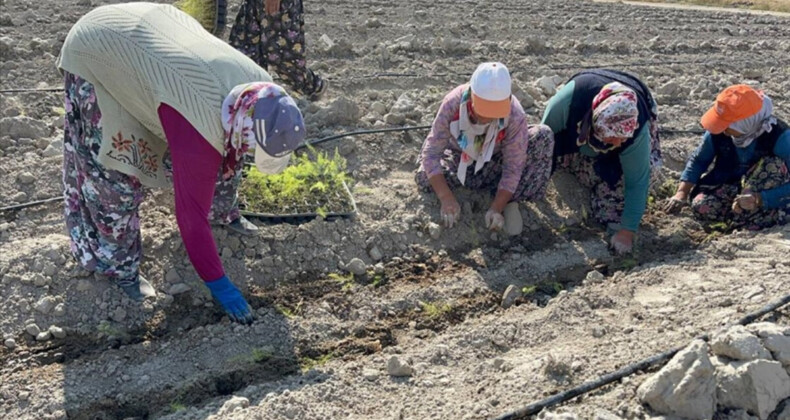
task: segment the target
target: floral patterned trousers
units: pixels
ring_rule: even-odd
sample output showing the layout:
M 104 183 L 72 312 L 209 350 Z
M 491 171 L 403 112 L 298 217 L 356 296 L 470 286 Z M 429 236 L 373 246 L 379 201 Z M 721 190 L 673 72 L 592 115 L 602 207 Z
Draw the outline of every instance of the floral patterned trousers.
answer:
M 756 230 L 787 223 L 790 215 L 790 205 L 777 209 L 762 209 L 752 212 L 744 211 L 739 214 L 733 212 L 731 208 L 734 200 L 743 190 L 749 190 L 757 192 L 772 189 L 790 182 L 790 175 L 787 167 L 782 159 L 775 157 L 767 157 L 762 159 L 749 170 L 742 180 L 741 185 L 727 184 L 715 186 L 706 186 L 702 185 L 697 188 L 692 199 L 692 208 L 696 216 L 701 220 L 709 222 L 732 222 L 732 227 Z
M 527 162 L 518 185 L 511 201 L 539 200 L 544 197 L 551 174 L 553 147 L 553 133 L 549 127 L 544 125 L 529 125 L 528 130 L 529 141 Z M 479 172 L 474 173 L 474 165 L 470 165 L 467 173 L 465 187 L 477 190 L 488 190 L 495 193 L 502 174 L 502 153 L 497 153 L 492 159 L 483 166 Z M 462 186 L 456 174 L 462 152 L 447 149 L 441 163 L 446 181 L 452 190 Z M 421 164 L 414 178 L 420 189 L 425 192 L 431 192 L 432 188 Z
M 594 169 L 595 159 L 578 153 L 557 157 L 556 168 L 568 170 L 580 183 L 591 191 L 591 216 L 599 223 L 604 225 L 620 223 L 625 201 L 624 190 L 624 181 L 622 177 L 615 186 L 611 186 L 598 175 Z M 660 179 L 660 169 L 663 164 L 660 146 L 659 126 L 657 118 L 651 118 L 650 123 L 650 155 L 651 177 L 651 188 L 654 188 Z
M 65 111 L 63 173 L 65 200 L 65 220 L 73 256 L 85 269 L 105 275 L 122 285 L 129 285 L 137 282 L 142 251 L 140 228 L 139 207 L 144 197 L 144 188 L 137 178 L 104 167 L 97 161 L 102 141 L 101 114 L 97 101 L 93 85 L 78 76 L 66 73 L 65 80 Z M 242 170 L 237 170 L 238 176 L 225 182 L 218 176 L 210 218 L 221 223 L 229 223 L 239 217 L 239 213 L 236 193 L 241 177 Z
M 263 0 L 244 0 L 240 8 L 229 37 L 229 44 L 246 55 L 267 71 L 270 66 L 274 67 L 278 75 L 296 92 L 308 96 L 322 89 L 324 83 L 322 79 L 306 66 L 305 54 L 304 15 L 302 0 L 282 0 L 279 12 L 272 15 L 266 13 Z

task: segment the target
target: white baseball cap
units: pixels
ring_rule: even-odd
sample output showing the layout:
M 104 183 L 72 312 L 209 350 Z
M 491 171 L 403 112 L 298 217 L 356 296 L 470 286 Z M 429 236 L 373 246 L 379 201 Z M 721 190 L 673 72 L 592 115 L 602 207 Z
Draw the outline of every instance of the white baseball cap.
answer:
M 489 118 L 504 118 L 508 117 L 510 113 L 511 93 L 511 80 L 509 72 L 507 68 L 504 64 L 497 62 L 487 62 L 479 65 L 471 77 L 472 105 L 476 114 L 482 117 Z

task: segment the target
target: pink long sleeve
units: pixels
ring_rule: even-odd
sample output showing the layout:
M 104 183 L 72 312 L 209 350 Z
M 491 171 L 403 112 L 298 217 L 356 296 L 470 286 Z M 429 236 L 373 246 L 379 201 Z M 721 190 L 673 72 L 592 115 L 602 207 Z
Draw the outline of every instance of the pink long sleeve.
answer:
M 191 262 L 200 277 L 205 281 L 214 281 L 224 276 L 224 270 L 216 248 L 208 217 L 213 200 L 215 185 L 222 160 L 220 155 L 181 114 L 163 102 L 157 111 L 167 139 L 172 159 L 176 217 L 182 239 Z

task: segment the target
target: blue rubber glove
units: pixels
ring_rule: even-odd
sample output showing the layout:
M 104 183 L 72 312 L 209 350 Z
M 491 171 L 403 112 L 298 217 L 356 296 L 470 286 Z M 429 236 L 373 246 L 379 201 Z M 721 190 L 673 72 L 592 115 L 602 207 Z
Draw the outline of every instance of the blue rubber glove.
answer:
M 213 296 L 222 306 L 232 321 L 239 323 L 248 325 L 252 323 L 253 319 L 253 314 L 251 308 L 239 290 L 232 284 L 226 275 L 215 281 L 205 283 L 211 292 Z

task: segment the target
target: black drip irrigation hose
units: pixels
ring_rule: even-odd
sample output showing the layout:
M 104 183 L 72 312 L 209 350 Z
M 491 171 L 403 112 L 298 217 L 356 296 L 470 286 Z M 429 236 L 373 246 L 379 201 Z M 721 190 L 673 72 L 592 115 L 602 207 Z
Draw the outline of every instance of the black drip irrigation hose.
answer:
M 61 195 L 62 196 L 52 197 L 44 199 L 11 206 L 0 207 L 0 213 L 12 211 L 19 210 L 40 205 L 63 200 L 65 196 Z
M 13 89 L 6 89 L 0 90 L 0 94 L 11 93 L 17 93 L 40 92 L 62 92 L 66 90 L 63 88 L 17 88 Z
M 614 372 L 602 376 L 597 379 L 551 396 L 547 398 L 530 404 L 520 409 L 503 414 L 492 420 L 510 420 L 523 419 L 539 413 L 543 410 L 560 404 L 614 382 L 618 380 L 663 362 L 671 358 L 687 346 L 673 348 L 624 367 Z M 790 303 L 790 294 L 766 305 L 760 309 L 748 314 L 729 326 L 741 325 L 745 326 L 765 315 L 769 314 Z M 708 341 L 710 337 L 706 334 L 695 338 Z
M 338 134 L 307 142 L 301 146 L 299 146 L 296 150 L 314 146 L 326 142 L 342 138 L 366 134 L 370 134 L 392 132 L 404 132 L 425 129 L 430 129 L 432 125 L 426 125 L 422 126 L 409 126 L 386 128 L 379 129 L 363 130 Z
M 627 63 L 613 63 L 590 65 L 556 65 L 544 67 L 553 70 L 561 70 L 584 69 L 622 67 L 641 67 L 663 65 L 692 64 L 712 64 L 721 62 L 725 60 L 715 60 L 708 59 L 704 60 L 683 60 L 661 61 L 651 61 Z M 435 73 L 429 74 L 386 72 L 381 73 L 375 73 L 367 75 L 347 77 L 341 80 L 360 80 L 382 78 L 417 78 L 458 76 L 459 77 L 470 77 L 473 73 L 461 72 Z M 14 88 L 0 90 L 0 94 L 15 93 L 40 92 L 61 92 L 65 90 L 64 88 Z M 340 80 L 342 79 L 327 78 L 330 80 Z

